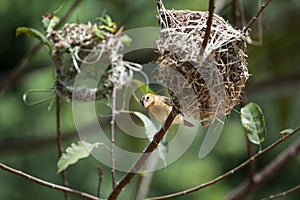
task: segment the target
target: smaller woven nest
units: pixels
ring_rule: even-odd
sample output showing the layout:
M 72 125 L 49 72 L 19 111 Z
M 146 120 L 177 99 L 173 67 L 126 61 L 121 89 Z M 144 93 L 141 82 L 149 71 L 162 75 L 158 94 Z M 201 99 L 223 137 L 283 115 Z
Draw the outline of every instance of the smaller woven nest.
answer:
M 68 101 L 72 99 L 83 101 L 91 101 L 105 98 L 111 95 L 113 88 L 116 84 L 115 80 L 119 81 L 121 72 L 111 69 L 117 65 L 122 67 L 123 72 L 127 70 L 123 63 L 123 55 L 118 53 L 123 46 L 123 45 L 119 36 L 122 30 L 120 28 L 117 32 L 115 23 L 111 22 L 109 17 L 109 24 L 88 23 L 86 24 L 65 24 L 61 30 L 54 30 L 48 33 L 47 37 L 53 44 L 53 48 L 51 51 L 52 58 L 56 65 L 56 81 L 54 87 L 54 92 Z M 91 87 L 85 85 L 78 87 L 74 87 L 75 78 L 80 74 L 82 70 L 85 70 L 82 76 L 87 79 L 94 80 L 98 82 L 97 86 Z M 80 69 L 84 66 L 91 65 L 96 65 L 101 58 L 105 58 L 107 66 L 99 66 L 105 69 L 99 70 L 100 69 L 87 71 L 86 69 Z
M 233 107 L 241 102 L 243 89 L 249 76 L 247 68 L 246 57 L 245 51 L 246 47 L 245 37 L 241 31 L 234 28 L 220 16 L 214 14 L 208 43 L 204 51 L 202 45 L 205 35 L 208 12 L 184 10 L 166 10 L 160 0 L 158 0 L 158 12 L 159 23 L 161 28 L 160 33 L 160 37 L 157 43 L 160 56 L 158 60 L 159 67 L 157 80 L 162 84 L 169 88 L 172 99 L 178 99 L 174 103 L 182 113 L 188 116 L 192 116 L 200 121 L 204 121 L 215 118 L 219 115 L 225 115 L 229 114 Z

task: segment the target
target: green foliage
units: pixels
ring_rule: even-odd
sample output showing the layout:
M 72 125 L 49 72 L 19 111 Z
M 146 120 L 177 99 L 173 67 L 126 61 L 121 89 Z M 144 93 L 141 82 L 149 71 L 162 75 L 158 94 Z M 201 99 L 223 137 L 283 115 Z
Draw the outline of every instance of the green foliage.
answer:
M 241 121 L 248 138 L 252 143 L 260 145 L 264 140 L 266 136 L 266 129 L 265 122 L 262 110 L 261 109 L 256 103 L 252 102 L 251 102 L 244 106 L 241 110 Z
M 69 165 L 71 165 L 77 163 L 80 159 L 88 157 L 93 149 L 94 148 L 99 144 L 91 144 L 87 142 L 83 141 L 79 141 L 78 144 L 72 143 L 71 146 L 66 149 L 66 153 L 63 153 L 59 160 L 57 164 L 57 169 L 58 167 L 57 173 L 59 173 L 66 169 Z
M 295 129 L 292 129 L 288 128 L 290 129 L 285 129 L 281 131 L 280 130 L 280 134 L 289 134 L 295 131 L 293 130 Z
M 48 33 L 53 31 L 55 26 L 60 22 L 60 19 L 56 16 L 45 16 L 42 21 L 44 28 L 46 31 Z
M 137 85 L 142 93 L 143 94 L 149 93 L 156 94 L 153 90 L 150 89 L 148 85 L 136 79 L 134 79 L 133 82 L 134 83 Z
M 105 39 L 105 37 L 101 31 L 98 26 L 93 26 L 93 31 L 97 37 L 101 39 Z
M 23 34 L 27 36 L 36 38 L 49 47 L 50 50 L 51 48 L 51 44 L 45 35 L 39 31 L 35 29 L 26 27 L 18 27 L 16 31 L 16 35 L 18 36 L 22 34 Z
M 47 33 L 52 32 L 54 30 L 55 26 L 59 24 L 60 20 L 56 15 L 56 13 L 58 13 L 63 7 L 63 3 L 61 6 L 54 11 L 53 12 L 51 15 L 47 14 L 44 15 L 42 21 L 43 26 Z
M 99 20 L 102 24 L 101 26 L 100 24 L 100 29 L 103 29 L 108 31 L 112 33 L 116 32 L 115 31 L 116 25 L 116 23 L 112 21 L 111 17 L 108 15 L 103 16 L 105 17 L 99 17 L 95 19 Z

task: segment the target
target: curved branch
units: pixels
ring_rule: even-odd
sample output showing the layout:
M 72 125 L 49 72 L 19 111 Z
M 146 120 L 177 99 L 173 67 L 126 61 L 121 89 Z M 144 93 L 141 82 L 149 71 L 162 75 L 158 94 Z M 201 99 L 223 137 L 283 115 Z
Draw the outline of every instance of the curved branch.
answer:
M 300 190 L 300 185 L 298 185 L 286 191 L 275 195 L 270 195 L 269 197 L 262 199 L 265 200 L 269 200 L 281 197 L 286 196 L 298 190 Z
M 278 174 L 279 171 L 290 161 L 295 158 L 300 151 L 300 138 L 299 138 L 285 150 L 281 153 L 271 162 L 266 166 L 259 172 L 255 174 L 253 178 L 253 182 L 246 180 L 246 181 L 242 183 L 232 191 L 226 199 L 229 200 L 237 200 L 245 198 L 248 194 L 252 192 L 259 187 L 268 181 L 273 177 Z
M 58 190 L 69 193 L 75 194 L 75 195 L 83 197 L 89 200 L 99 200 L 99 198 L 89 194 L 83 192 L 59 185 L 48 182 L 32 176 L 23 172 L 20 171 L 7 166 L 1 163 L 0 164 L 0 168 L 7 171 L 25 178 L 31 181 L 44 186 L 48 187 L 52 189 Z
M 272 149 L 293 135 L 300 130 L 300 126 L 299 126 L 291 133 L 286 135 L 264 149 L 251 157 L 247 160 L 242 163 L 238 166 L 222 175 L 212 180 L 205 183 L 199 185 L 190 189 L 175 193 L 168 195 L 150 198 L 147 198 L 147 200 L 158 200 L 174 198 L 176 197 L 185 195 L 199 190 L 203 188 L 207 187 L 216 183 L 223 179 L 232 175 L 249 164 L 250 163 L 258 158 L 258 157 Z M 299 141 L 300 143 L 300 138 Z

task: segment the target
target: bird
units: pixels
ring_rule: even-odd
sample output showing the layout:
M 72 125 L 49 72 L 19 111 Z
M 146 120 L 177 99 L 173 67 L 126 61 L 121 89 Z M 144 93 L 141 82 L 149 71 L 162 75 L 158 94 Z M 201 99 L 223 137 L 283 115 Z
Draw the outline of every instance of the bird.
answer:
M 162 121 L 162 122 L 166 120 L 168 116 L 172 109 L 172 101 L 167 97 L 148 93 L 144 95 L 143 95 L 140 101 L 143 107 L 149 110 L 158 120 Z M 177 114 L 173 122 L 173 124 L 181 124 L 185 125 L 189 127 L 193 127 L 196 126 L 192 123 L 184 119 L 184 116 L 180 113 L 178 114 Z

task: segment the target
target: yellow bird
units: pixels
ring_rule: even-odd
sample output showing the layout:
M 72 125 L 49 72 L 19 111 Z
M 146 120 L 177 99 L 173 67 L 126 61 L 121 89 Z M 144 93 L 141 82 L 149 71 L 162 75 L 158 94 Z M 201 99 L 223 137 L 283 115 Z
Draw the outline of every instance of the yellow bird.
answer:
M 157 119 L 161 121 L 165 121 L 167 118 L 172 109 L 172 103 L 170 99 L 168 97 L 156 95 L 148 93 L 143 96 L 142 97 L 140 101 L 143 106 L 144 107 L 150 111 Z M 175 118 L 173 122 L 173 124 L 182 124 L 190 127 L 194 127 L 194 124 L 185 120 L 182 114 L 178 114 Z

